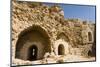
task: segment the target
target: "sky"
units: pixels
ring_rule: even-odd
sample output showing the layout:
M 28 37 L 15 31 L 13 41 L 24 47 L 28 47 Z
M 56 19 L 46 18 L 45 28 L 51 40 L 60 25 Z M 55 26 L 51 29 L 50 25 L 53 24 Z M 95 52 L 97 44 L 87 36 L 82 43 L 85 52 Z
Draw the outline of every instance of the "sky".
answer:
M 79 5 L 65 4 L 57 4 L 61 6 L 64 11 L 64 17 L 67 18 L 71 18 L 78 19 L 76 18 L 83 20 L 95 22 L 95 16 L 96 18 L 95 11 L 96 11 L 95 8 L 97 7 L 93 6 L 83 5 Z M 50 5 L 48 6 L 54 5 L 50 3 L 46 3 L 46 5 Z

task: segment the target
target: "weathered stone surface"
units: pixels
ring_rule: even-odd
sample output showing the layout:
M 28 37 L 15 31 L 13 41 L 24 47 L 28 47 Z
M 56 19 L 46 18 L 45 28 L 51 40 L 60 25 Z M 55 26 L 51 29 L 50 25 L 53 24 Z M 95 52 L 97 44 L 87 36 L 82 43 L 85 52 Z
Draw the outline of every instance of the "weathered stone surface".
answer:
M 37 2 L 36 4 L 28 2 L 18 2 L 14 0 L 13 2 L 12 0 L 12 7 L 13 5 L 12 14 L 12 59 L 13 64 L 19 65 L 32 64 L 38 64 L 55 63 L 59 63 L 72 61 L 71 62 L 77 61 L 81 61 L 79 60 L 74 58 L 77 58 L 72 55 L 78 56 L 84 61 L 82 58 L 85 57 L 85 60 L 88 59 L 89 61 L 89 58 L 86 58 L 88 55 L 89 57 L 88 52 L 90 51 L 92 52 L 93 50 L 95 55 L 95 24 L 92 24 L 88 22 L 84 22 L 78 19 L 65 19 L 64 17 L 64 13 L 61 9 L 60 7 L 55 6 L 51 7 L 44 5 L 40 3 L 38 4 Z M 30 46 L 31 46 L 34 45 L 37 47 L 37 56 L 35 61 L 29 61 L 28 58 L 29 54 L 28 56 L 29 51 L 28 50 Z M 59 49 L 60 44 L 63 46 L 61 47 L 59 51 Z M 71 60 L 71 58 L 73 58 L 76 60 Z M 89 33 L 90 31 L 90 35 Z M 95 60 L 94 58 L 93 60 Z M 81 56 L 83 57 L 80 57 Z

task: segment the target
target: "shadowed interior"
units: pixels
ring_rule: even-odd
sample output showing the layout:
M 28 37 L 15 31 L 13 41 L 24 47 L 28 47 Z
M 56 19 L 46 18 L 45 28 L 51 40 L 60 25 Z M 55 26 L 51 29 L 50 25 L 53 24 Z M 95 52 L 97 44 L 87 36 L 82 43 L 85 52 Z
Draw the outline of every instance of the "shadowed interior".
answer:
M 25 30 L 24 32 L 23 30 L 19 37 L 16 45 L 16 49 L 15 58 L 18 58 L 24 60 L 30 60 L 31 61 L 36 60 L 43 59 L 43 57 L 46 52 L 50 52 L 51 50 L 50 42 L 49 37 L 46 32 L 45 30 L 40 27 L 36 26 L 34 26 L 32 27 L 27 29 L 27 31 Z M 31 54 L 35 53 L 34 54 L 34 55 Z M 36 51 L 33 51 L 34 50 Z

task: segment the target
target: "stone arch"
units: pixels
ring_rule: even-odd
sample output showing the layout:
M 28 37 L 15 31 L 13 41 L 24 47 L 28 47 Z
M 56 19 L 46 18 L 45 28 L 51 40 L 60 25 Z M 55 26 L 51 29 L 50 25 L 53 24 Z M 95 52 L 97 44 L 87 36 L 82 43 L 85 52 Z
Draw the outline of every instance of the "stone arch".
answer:
M 88 32 L 88 41 L 92 41 L 92 33 L 90 32 Z
M 68 42 L 70 42 L 70 40 L 68 36 L 63 32 L 57 34 L 57 39 L 56 37 L 57 41 L 59 39 L 63 39 Z
M 58 40 L 56 40 L 53 46 L 54 46 L 54 51 L 56 55 L 60 55 L 59 54 L 58 54 L 60 50 L 59 49 L 63 50 L 61 52 L 62 54 L 61 55 L 67 55 L 69 52 L 69 46 L 67 42 L 61 39 Z
M 60 44 L 58 47 L 58 55 L 65 55 L 65 49 L 63 45 L 64 44 Z
M 47 52 L 51 52 L 50 38 L 46 30 L 41 27 L 37 25 L 32 25 L 34 26 L 29 27 L 21 32 L 18 37 L 18 39 L 16 45 L 15 58 L 21 59 L 24 60 L 30 60 L 31 61 L 32 60 L 36 60 L 43 59 L 44 54 Z M 33 55 L 29 55 L 33 53 L 31 52 L 33 48 L 37 51 L 36 54 L 37 55 L 32 57 L 36 57 L 36 59 L 32 58 L 34 59 L 30 59 L 30 57 L 28 57 Z

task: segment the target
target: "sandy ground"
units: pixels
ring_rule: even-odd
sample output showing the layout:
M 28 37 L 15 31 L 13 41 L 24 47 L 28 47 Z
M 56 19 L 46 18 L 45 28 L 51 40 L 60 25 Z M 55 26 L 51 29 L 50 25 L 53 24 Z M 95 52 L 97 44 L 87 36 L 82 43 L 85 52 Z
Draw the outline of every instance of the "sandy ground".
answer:
M 74 55 L 68 55 L 66 56 L 61 56 L 48 58 L 41 60 L 34 61 L 31 63 L 36 64 L 40 64 L 43 63 L 41 64 L 53 63 L 57 63 L 70 62 L 76 62 L 89 61 L 95 61 L 95 57 L 86 57 Z
M 58 63 L 62 63 L 67 62 L 65 63 L 69 62 L 67 63 L 72 62 L 78 62 L 91 61 L 95 61 L 95 57 L 87 57 L 74 55 L 68 55 L 66 56 L 59 56 L 47 58 L 40 60 L 33 61 L 29 62 L 31 61 L 26 61 L 18 59 L 16 59 L 14 63 L 11 65 L 15 65 L 13 66 L 18 65 L 33 65 L 36 64 L 34 65 L 39 64 L 47 64 Z

